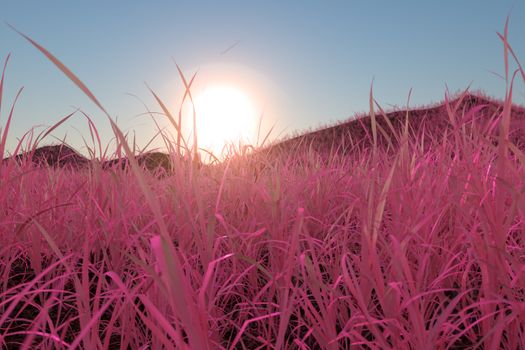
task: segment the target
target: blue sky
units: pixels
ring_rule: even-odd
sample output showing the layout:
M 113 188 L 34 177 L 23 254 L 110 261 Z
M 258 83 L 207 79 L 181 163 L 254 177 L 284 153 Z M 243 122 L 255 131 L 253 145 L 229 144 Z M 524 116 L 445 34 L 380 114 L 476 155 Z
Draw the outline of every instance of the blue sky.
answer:
M 489 95 L 500 98 L 505 95 L 505 83 L 493 73 L 503 74 L 503 48 L 496 32 L 503 32 L 506 17 L 510 14 L 510 42 L 519 58 L 525 60 L 525 6 L 524 1 L 414 1 L 132 1 L 56 1 L 3 1 L 0 7 L 0 19 L 9 23 L 45 47 L 78 75 L 95 94 L 124 131 L 135 131 L 137 143 L 143 146 L 155 135 L 155 127 L 150 117 L 138 115 L 146 111 L 141 102 L 125 93 L 137 94 L 153 111 L 160 111 L 144 83 L 148 83 L 174 111 L 178 108 L 182 86 L 173 59 L 188 76 L 199 70 L 197 80 L 206 81 L 220 75 L 232 77 L 241 85 L 246 83 L 257 96 L 257 108 L 264 109 L 263 132 L 274 124 L 280 136 L 348 119 L 358 112 L 367 112 L 370 84 L 374 78 L 374 96 L 383 108 L 405 105 L 409 91 L 412 87 L 411 105 L 416 106 L 441 101 L 444 96 L 446 83 L 452 93 L 464 89 L 472 82 L 471 89 L 482 89 Z M 41 54 L 2 22 L 0 28 L 0 57 L 3 61 L 9 52 L 12 56 L 7 71 L 4 104 L 0 111 L 0 126 L 4 124 L 15 93 L 23 85 L 24 90 L 16 108 L 8 145 L 12 151 L 17 138 L 33 126 L 50 125 L 79 107 L 91 117 L 97 126 L 105 146 L 113 136 L 106 117 L 60 72 Z M 86 119 L 78 113 L 53 134 L 62 139 L 67 132 L 67 141 L 85 154 L 82 137 L 89 138 Z M 525 101 L 523 82 L 517 82 L 515 100 L 521 104 Z M 236 42 L 236 46 L 224 54 L 220 53 Z

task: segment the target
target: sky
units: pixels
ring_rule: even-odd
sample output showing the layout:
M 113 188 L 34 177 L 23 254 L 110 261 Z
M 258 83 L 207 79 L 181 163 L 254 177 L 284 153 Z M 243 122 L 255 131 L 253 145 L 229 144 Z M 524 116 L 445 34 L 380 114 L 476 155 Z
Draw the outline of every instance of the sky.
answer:
M 464 89 L 481 90 L 494 98 L 504 98 L 505 82 L 499 75 L 504 75 L 503 46 L 496 33 L 502 33 L 509 14 L 509 41 L 519 58 L 525 59 L 525 1 L 454 0 L 426 1 L 335 1 L 292 0 L 270 1 L 64 1 L 1 1 L 0 5 L 0 61 L 12 54 L 6 72 L 4 98 L 0 111 L 0 126 L 4 126 L 15 95 L 19 88 L 25 87 L 15 108 L 8 140 L 8 152 L 12 152 L 18 140 L 34 126 L 38 132 L 79 108 L 93 120 L 102 139 L 102 145 L 113 149 L 114 136 L 107 118 L 79 89 L 36 49 L 9 27 L 7 22 L 46 48 L 76 74 L 96 96 L 122 130 L 132 136 L 140 147 L 146 146 L 158 130 L 151 116 L 145 111 L 162 112 L 148 88 L 157 94 L 177 116 L 184 90 L 176 64 L 188 79 L 197 72 L 192 92 L 196 97 L 213 84 L 234 87 L 250 101 L 252 124 L 243 142 L 257 144 L 254 128 L 263 136 L 274 126 L 270 139 L 277 139 L 347 120 L 369 109 L 369 92 L 373 80 L 374 99 L 385 109 L 405 106 L 411 88 L 410 106 L 421 106 L 444 100 L 446 86 L 452 94 Z M 51 144 L 63 139 L 83 154 L 92 145 L 86 117 L 77 112 L 42 143 Z M 234 120 L 222 125 L 218 117 L 199 118 L 203 136 L 224 133 L 227 128 L 241 128 L 243 122 Z M 192 131 L 191 110 L 185 103 L 183 110 L 183 128 L 188 135 Z M 517 80 L 514 100 L 522 105 L 525 101 L 523 83 Z M 165 118 L 155 113 L 158 124 L 174 134 Z M 149 148 L 163 147 L 162 139 L 156 138 L 149 144 Z M 218 94 L 218 100 L 227 100 L 226 95 Z

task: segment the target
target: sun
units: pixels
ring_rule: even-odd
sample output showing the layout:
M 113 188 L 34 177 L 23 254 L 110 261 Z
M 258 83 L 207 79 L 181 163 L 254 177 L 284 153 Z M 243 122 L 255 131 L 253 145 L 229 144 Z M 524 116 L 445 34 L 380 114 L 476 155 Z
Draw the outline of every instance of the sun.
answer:
M 215 85 L 207 87 L 201 92 L 194 97 L 194 102 L 196 114 L 197 135 L 199 146 L 220 156 L 224 146 L 232 143 L 236 144 L 240 141 L 245 144 L 249 142 L 255 132 L 255 128 L 257 117 L 257 111 L 250 97 L 241 89 L 233 86 L 223 85 Z

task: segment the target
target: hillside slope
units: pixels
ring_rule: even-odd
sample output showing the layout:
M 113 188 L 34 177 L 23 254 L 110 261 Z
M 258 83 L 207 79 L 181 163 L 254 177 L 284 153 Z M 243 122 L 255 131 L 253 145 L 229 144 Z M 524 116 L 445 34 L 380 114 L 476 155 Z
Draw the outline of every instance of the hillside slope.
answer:
M 258 151 L 271 155 L 275 155 L 308 146 L 321 153 L 333 151 L 343 154 L 351 153 L 354 148 L 371 146 L 372 138 L 371 115 L 365 115 L 357 118 L 287 139 L 264 148 Z M 441 140 L 445 132 L 450 133 L 453 129 L 445 101 L 431 107 L 418 109 L 396 110 L 384 113 L 374 108 L 377 127 L 377 142 L 379 147 L 396 146 L 399 142 L 396 135 L 401 135 L 407 116 L 409 124 L 409 135 L 412 139 L 421 132 L 425 131 L 427 141 Z M 478 126 L 484 129 L 490 129 L 489 122 L 495 117 L 500 116 L 503 109 L 503 102 L 492 99 L 479 94 L 467 94 L 462 98 L 453 98 L 449 103 L 451 110 L 455 110 L 455 122 L 459 126 L 468 126 L 475 116 Z M 513 104 L 511 115 L 510 140 L 522 148 L 525 144 L 525 107 Z M 497 136 L 499 131 L 497 123 L 492 130 L 492 136 Z

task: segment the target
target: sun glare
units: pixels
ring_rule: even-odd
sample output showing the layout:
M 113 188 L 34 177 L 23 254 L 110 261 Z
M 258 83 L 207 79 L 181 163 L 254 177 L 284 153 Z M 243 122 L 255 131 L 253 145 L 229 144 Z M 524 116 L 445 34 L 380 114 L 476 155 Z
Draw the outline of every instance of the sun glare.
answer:
M 251 138 L 255 130 L 257 115 L 256 109 L 248 95 L 241 90 L 231 86 L 217 85 L 207 87 L 194 98 L 197 121 L 197 134 L 199 146 L 208 150 L 220 156 L 224 145 L 232 143 L 236 144 L 240 141 L 247 143 Z

